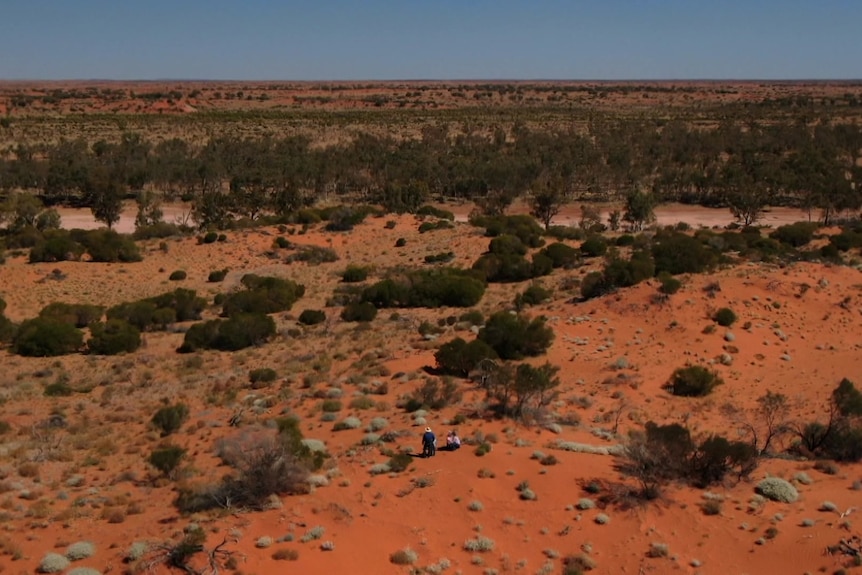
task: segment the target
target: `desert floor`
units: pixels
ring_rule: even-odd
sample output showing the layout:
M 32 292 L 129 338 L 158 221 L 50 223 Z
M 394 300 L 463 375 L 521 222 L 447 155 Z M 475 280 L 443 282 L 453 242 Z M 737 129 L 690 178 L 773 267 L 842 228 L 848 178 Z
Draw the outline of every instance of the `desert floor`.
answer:
M 126 264 L 75 262 L 28 264 L 26 254 L 9 257 L 0 268 L 0 294 L 8 303 L 6 315 L 16 321 L 32 317 L 50 301 L 110 305 L 185 287 L 209 298 L 234 287 L 246 272 L 284 276 L 306 285 L 306 294 L 291 311 L 276 316 L 281 335 L 265 346 L 233 353 L 176 354 L 183 337 L 180 330 L 146 334 L 144 348 L 119 358 L 78 355 L 41 359 L 22 358 L 5 351 L 0 356 L 0 418 L 12 426 L 0 439 L 0 573 L 33 573 L 47 552 L 61 553 L 78 540 L 95 543 L 95 554 L 73 564 L 108 573 L 134 568 L 123 559 L 134 542 L 148 542 L 151 550 L 178 540 L 191 523 L 205 528 L 209 550 L 224 540 L 241 573 L 407 573 L 411 567 L 392 564 L 390 554 L 409 547 L 419 555 L 414 567 L 449 573 L 560 573 L 565 555 L 585 553 L 596 563 L 595 573 L 799 574 L 836 571 L 846 559 L 825 554 L 827 547 L 856 532 L 862 465 L 815 469 L 812 461 L 766 458 L 749 481 L 725 484 L 710 491 L 668 485 L 661 500 L 632 508 L 577 508 L 588 482 L 623 483 L 611 456 L 565 451 L 561 441 L 609 447 L 647 421 L 686 422 L 695 432 L 735 434 L 738 420 L 750 418 L 756 399 L 769 389 L 789 396 L 798 420 L 825 417 L 827 396 L 843 377 L 858 380 L 862 343 L 861 272 L 850 267 L 803 263 L 782 266 L 748 262 L 705 276 L 683 277 L 684 287 L 664 303 L 655 303 L 656 281 L 580 304 L 570 282 L 598 266 L 598 262 L 540 280 L 555 291 L 551 301 L 526 311 L 547 316 L 557 337 L 544 360 L 560 366 L 561 392 L 554 408 L 563 424 L 557 431 L 496 419 L 469 419 L 457 428 L 467 444 L 459 451 L 416 460 L 405 473 L 371 475 L 370 466 L 388 460 L 378 446 L 361 444 L 372 418 L 385 418 L 387 431 L 405 432 L 390 448 L 419 450 L 419 435 L 428 424 L 443 438 L 452 418 L 482 400 L 468 381 L 460 381 L 465 394 L 461 404 L 425 414 L 423 422 L 396 405 L 423 381 L 437 345 L 456 335 L 470 338 L 469 329 L 457 323 L 432 342 L 418 334 L 419 324 L 462 313 L 459 309 L 382 310 L 368 327 L 340 321 L 338 307 L 326 307 L 348 262 L 373 266 L 372 282 L 397 265 L 421 266 L 425 255 L 454 250 L 454 265 L 469 266 L 488 246 L 481 230 L 460 222 L 452 229 L 420 234 L 415 216 L 372 217 L 349 233 L 326 233 L 316 228 L 287 237 L 295 244 L 333 247 L 340 261 L 324 264 L 284 263 L 289 252 L 272 247 L 277 228 L 229 232 L 226 243 L 200 244 L 193 237 L 146 242 L 143 262 Z M 189 451 L 179 482 L 197 484 L 229 472 L 215 455 L 216 444 L 246 435 L 273 433 L 266 422 L 281 414 L 298 414 L 306 437 L 324 441 L 330 456 L 312 494 L 279 498 L 268 511 L 180 515 L 173 506 L 178 482 L 160 479 L 145 459 L 163 440 L 148 424 L 153 413 L 166 402 L 188 403 L 191 418 L 171 440 Z M 709 398 L 675 398 L 661 388 L 673 370 L 688 363 L 710 363 L 726 381 Z M 672 205 L 658 209 L 659 224 L 727 225 L 729 212 Z M 793 504 L 753 501 L 755 481 L 770 475 L 795 479 L 801 498 Z M 357 416 L 363 423 L 359 429 L 337 431 L 321 417 L 321 398 L 340 394 L 345 405 L 337 417 Z M 526 284 L 492 284 L 477 307 L 486 315 L 507 307 Z M 740 318 L 734 326 L 705 334 L 713 310 L 730 306 Z M 369 410 L 348 407 L 351 399 L 384 381 L 389 389 Z M 251 389 L 247 372 L 259 367 L 272 367 L 280 376 L 270 387 Z M 80 392 L 68 397 L 44 397 L 43 386 L 62 378 Z M 326 323 L 305 329 L 294 319 L 307 308 L 326 310 Z M 776 208 L 763 221 L 771 226 L 806 218 L 805 214 Z M 63 211 L 65 227 L 87 227 L 93 223 L 86 213 Z M 465 541 L 481 536 L 494 540 L 493 549 L 481 553 L 464 550 Z M 723 500 L 719 515 L 706 515 L 700 508 L 707 497 Z M 526 480 L 538 498 L 521 501 L 516 487 Z M 229 268 L 223 283 L 207 283 L 209 271 Z M 473 444 L 481 438 L 491 443 L 491 452 L 477 457 Z M 283 548 L 297 551 L 295 563 L 273 558 Z M 559 216 L 557 223 L 576 221 L 580 214 L 574 207 Z M 189 275 L 181 282 L 168 281 L 170 272 L 182 269 Z M 59 414 L 67 424 L 61 428 L 42 425 Z M 325 529 L 319 539 L 302 538 L 317 525 Z M 174 206 L 165 211 L 169 221 L 187 208 Z M 228 419 L 241 411 L 242 425 L 231 428 Z M 653 544 L 667 544 L 667 554 L 649 552 Z M 558 463 L 543 466 L 538 459 L 553 454 Z M 207 568 L 201 553 L 192 565 Z M 835 510 L 821 511 L 823 502 L 833 502 Z M 117 229 L 128 230 L 129 213 Z M 729 366 L 715 359 L 729 353 Z M 463 220 L 470 206 L 456 210 Z M 721 290 L 703 290 L 716 281 Z M 406 247 L 393 246 L 403 236 Z

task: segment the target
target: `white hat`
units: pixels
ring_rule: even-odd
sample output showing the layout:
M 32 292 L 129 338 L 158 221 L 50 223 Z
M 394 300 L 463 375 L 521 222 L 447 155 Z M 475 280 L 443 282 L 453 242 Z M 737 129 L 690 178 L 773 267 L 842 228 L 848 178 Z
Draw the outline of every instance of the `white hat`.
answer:
M 426 427 L 425 430 L 425 432 L 430 432 L 432 431 L 430 427 Z

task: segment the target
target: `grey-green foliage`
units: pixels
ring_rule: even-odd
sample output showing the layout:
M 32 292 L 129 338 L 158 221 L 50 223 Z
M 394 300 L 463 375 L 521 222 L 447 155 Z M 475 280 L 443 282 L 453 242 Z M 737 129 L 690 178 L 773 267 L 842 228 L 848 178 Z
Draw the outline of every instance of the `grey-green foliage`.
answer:
M 79 541 L 68 546 L 66 552 L 66 556 L 69 560 L 74 561 L 90 557 L 95 553 L 95 547 L 93 543 L 86 541 Z
M 70 564 L 69 560 L 64 556 L 53 552 L 48 552 L 42 559 L 38 567 L 37 571 L 41 573 L 58 573 L 65 570 Z
M 789 503 L 796 501 L 798 498 L 798 493 L 795 487 L 790 483 L 783 479 L 775 477 L 768 477 L 759 482 L 756 487 L 756 492 L 765 497 L 771 500 L 780 502 Z

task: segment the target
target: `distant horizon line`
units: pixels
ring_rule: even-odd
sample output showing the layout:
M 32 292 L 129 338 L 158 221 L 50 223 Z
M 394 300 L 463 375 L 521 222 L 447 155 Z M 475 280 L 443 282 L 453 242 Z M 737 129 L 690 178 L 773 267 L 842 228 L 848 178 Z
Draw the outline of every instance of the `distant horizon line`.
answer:
M 0 78 L 0 83 L 68 83 L 73 82 L 84 83 L 88 82 L 111 83 L 155 83 L 178 82 L 214 83 L 218 82 L 233 83 L 247 82 L 256 83 L 317 83 L 332 84 L 355 83 L 454 83 L 458 82 L 467 83 L 596 83 L 762 83 L 862 83 L 862 77 L 856 78 L 620 78 L 616 79 L 576 78 L 398 78 L 384 79 L 364 78 L 342 79 L 252 79 L 216 78 L 167 78 L 141 78 L 129 79 L 107 78 Z

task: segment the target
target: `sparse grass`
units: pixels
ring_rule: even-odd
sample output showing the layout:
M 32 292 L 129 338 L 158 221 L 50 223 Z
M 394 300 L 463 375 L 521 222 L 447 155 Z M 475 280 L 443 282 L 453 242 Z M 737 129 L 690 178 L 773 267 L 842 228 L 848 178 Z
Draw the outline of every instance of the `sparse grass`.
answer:
M 297 550 L 293 549 L 285 548 L 274 551 L 271 557 L 275 560 L 284 561 L 295 561 L 299 559 L 299 554 Z
M 479 536 L 475 538 L 466 540 L 463 545 L 463 547 L 466 551 L 475 552 L 485 552 L 492 551 L 495 546 L 495 542 L 491 539 L 483 536 Z
M 410 548 L 406 548 L 395 552 L 390 555 L 390 562 L 396 565 L 414 565 L 418 560 L 418 554 Z

